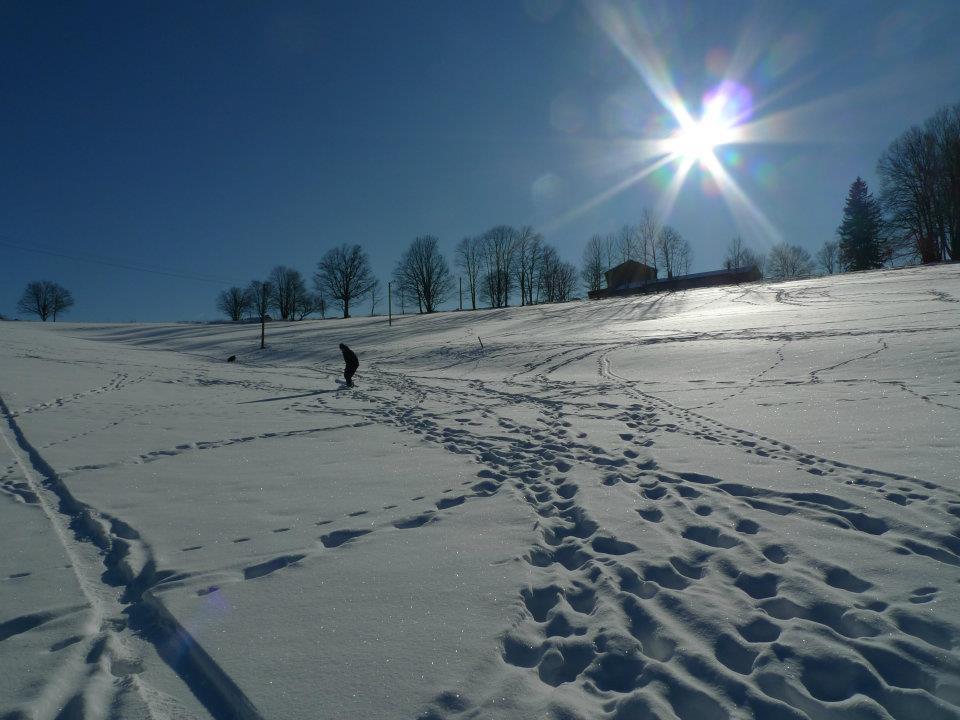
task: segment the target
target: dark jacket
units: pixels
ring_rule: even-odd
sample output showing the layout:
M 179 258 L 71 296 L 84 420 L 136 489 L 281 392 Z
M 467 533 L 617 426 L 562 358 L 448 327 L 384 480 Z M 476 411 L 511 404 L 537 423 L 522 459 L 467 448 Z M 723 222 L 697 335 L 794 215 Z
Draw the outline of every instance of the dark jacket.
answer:
M 355 370 L 359 367 L 359 362 L 355 353 L 348 347 L 344 344 L 340 344 L 340 348 L 347 368 Z

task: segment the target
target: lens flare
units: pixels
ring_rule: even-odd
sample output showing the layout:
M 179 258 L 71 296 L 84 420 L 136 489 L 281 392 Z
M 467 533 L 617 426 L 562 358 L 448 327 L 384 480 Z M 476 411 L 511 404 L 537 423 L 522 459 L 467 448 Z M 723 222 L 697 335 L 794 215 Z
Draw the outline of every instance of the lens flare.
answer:
M 675 117 L 680 126 L 669 139 L 666 148 L 668 152 L 682 158 L 695 160 L 704 163 L 713 156 L 715 148 L 738 141 L 737 126 L 751 115 L 752 97 L 747 88 L 732 81 L 725 81 L 705 94 L 702 104 L 702 113 L 699 120 L 687 119 L 690 113 L 681 113 Z
M 671 138 L 669 144 L 670 151 L 679 156 L 689 159 L 703 161 L 712 153 L 716 147 L 727 142 L 728 128 L 706 117 L 676 131 Z
M 771 103 L 771 96 L 758 103 L 749 87 L 736 79 L 763 55 L 760 43 L 748 43 L 748 47 L 737 47 L 732 54 L 724 49 L 713 49 L 704 60 L 710 74 L 723 79 L 703 95 L 699 116 L 694 115 L 680 96 L 664 56 L 659 51 L 657 41 L 660 35 L 636 6 L 597 2 L 588 6 L 597 24 L 632 67 L 667 113 L 672 127 L 662 128 L 651 122 L 645 135 L 635 141 L 634 168 L 628 168 L 626 177 L 548 224 L 546 232 L 568 222 L 647 178 L 660 188 L 661 194 L 655 209 L 663 220 L 667 219 L 692 168 L 697 164 L 703 174 L 701 186 L 705 194 L 721 196 L 738 225 L 748 225 L 743 230 L 770 244 L 782 241 L 782 235 L 733 178 L 725 166 L 735 169 L 745 168 L 744 157 L 731 147 L 745 143 L 770 141 L 782 123 L 779 117 L 756 119 L 752 118 L 759 106 Z M 790 65 L 803 47 L 796 37 L 788 44 Z M 765 172 L 759 183 L 768 185 L 773 181 L 772 173 Z

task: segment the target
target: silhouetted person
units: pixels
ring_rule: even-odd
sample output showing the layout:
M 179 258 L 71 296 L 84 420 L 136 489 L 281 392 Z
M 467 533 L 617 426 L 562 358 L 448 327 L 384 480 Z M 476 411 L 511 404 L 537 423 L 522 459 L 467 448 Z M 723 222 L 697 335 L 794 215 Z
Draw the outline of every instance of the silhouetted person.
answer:
M 355 353 L 348 347 L 342 343 L 339 346 L 345 362 L 344 378 L 348 387 L 353 387 L 352 379 L 359 365 L 358 359 Z

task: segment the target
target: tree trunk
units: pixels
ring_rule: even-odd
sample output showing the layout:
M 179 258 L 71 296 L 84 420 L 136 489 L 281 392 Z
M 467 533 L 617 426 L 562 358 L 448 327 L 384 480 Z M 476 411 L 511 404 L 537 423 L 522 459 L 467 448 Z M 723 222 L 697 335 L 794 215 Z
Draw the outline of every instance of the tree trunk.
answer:
M 261 343 L 260 348 L 265 350 L 265 315 L 261 314 Z

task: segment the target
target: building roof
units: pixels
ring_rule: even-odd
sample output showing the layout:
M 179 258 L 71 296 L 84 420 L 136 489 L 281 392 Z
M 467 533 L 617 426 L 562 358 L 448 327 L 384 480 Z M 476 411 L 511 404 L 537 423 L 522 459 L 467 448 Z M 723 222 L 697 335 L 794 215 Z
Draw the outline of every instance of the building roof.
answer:
M 605 271 L 607 273 L 629 268 L 632 269 L 643 268 L 652 271 L 654 268 L 638 261 L 630 259 L 623 262 Z

